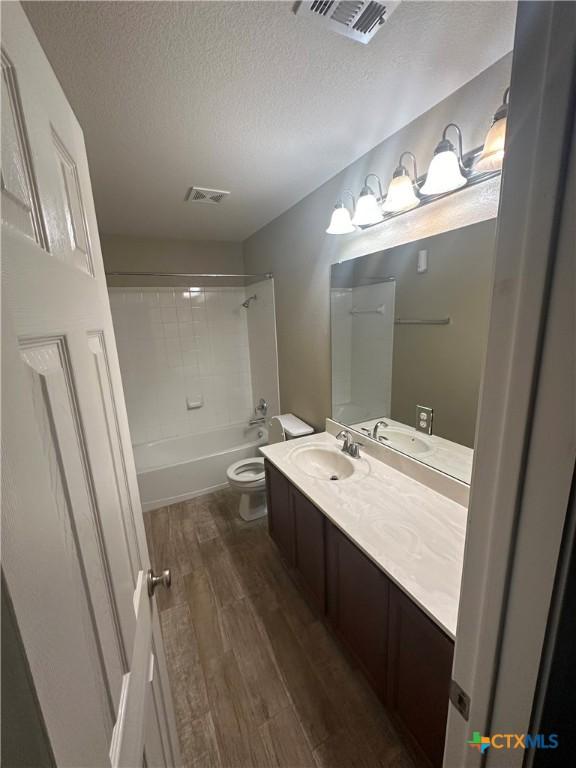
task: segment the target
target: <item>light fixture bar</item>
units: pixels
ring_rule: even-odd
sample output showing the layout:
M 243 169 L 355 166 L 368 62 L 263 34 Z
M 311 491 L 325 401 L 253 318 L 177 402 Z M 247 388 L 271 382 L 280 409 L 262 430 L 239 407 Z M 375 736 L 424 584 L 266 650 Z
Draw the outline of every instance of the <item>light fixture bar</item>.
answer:
M 477 147 L 463 155 L 462 162 L 463 166 L 469 174 L 467 177 L 467 182 L 464 186 L 440 194 L 427 196 L 421 193 L 421 199 L 418 208 L 393 213 L 384 212 L 382 221 L 375 224 L 362 225 L 358 225 L 360 230 L 364 231 L 391 219 L 419 209 L 437 201 L 464 190 L 502 174 L 500 169 L 492 171 L 479 172 L 474 170 L 474 163 L 476 159 L 482 153 L 482 147 Z M 427 175 L 423 173 L 416 181 L 416 186 L 421 187 Z

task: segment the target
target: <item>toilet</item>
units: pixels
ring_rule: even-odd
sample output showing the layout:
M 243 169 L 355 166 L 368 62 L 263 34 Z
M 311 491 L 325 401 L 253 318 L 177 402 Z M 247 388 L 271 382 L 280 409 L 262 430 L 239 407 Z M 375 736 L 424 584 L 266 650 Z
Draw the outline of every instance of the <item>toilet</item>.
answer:
M 267 514 L 264 457 L 252 457 L 237 461 L 228 467 L 226 474 L 230 486 L 241 494 L 239 509 L 239 513 L 243 520 L 252 521 Z M 268 419 L 268 443 L 272 444 L 286 440 L 301 437 L 313 433 L 313 428 L 292 414 L 284 414 Z

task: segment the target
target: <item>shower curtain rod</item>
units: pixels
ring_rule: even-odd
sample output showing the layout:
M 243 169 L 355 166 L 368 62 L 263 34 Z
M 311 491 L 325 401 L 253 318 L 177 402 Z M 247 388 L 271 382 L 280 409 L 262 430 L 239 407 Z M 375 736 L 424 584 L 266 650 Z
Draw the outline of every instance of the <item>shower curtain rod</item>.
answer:
M 272 278 L 272 273 L 236 274 L 208 273 L 191 273 L 169 272 L 127 272 L 116 271 L 112 272 L 105 272 L 105 275 L 111 277 L 137 277 L 141 276 L 160 277 L 199 277 L 216 278 L 220 277 L 225 278 L 266 277 L 264 278 Z

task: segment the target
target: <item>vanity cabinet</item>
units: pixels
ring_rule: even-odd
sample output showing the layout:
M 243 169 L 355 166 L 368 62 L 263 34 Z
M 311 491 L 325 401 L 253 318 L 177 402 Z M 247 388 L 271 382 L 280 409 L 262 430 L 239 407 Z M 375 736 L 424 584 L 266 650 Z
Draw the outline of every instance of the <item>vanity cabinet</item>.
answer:
M 308 599 L 329 624 L 340 641 L 354 657 L 422 764 L 439 768 L 442 764 L 454 642 L 338 528 L 279 471 L 266 460 L 269 533 Z
M 309 601 L 323 614 L 325 613 L 326 597 L 325 532 L 325 516 L 302 494 L 292 486 L 291 495 L 295 532 L 295 553 L 294 564 L 297 572 L 298 578 L 307 594 Z
M 274 541 L 282 557 L 305 592 L 310 603 L 324 615 L 325 609 L 326 592 L 325 545 L 325 534 L 324 515 L 302 494 L 290 483 L 284 475 L 268 462 L 265 463 L 269 534 Z
M 327 570 L 329 587 L 328 596 L 328 618 L 339 638 L 354 655 L 380 698 L 385 702 L 387 690 L 387 671 L 389 580 L 381 570 L 346 536 L 337 528 L 327 521 Z
M 268 525 L 269 533 L 279 550 L 283 558 L 290 567 L 294 567 L 295 559 L 295 529 L 294 516 L 291 498 L 292 485 L 283 474 L 267 461 L 265 461 L 266 490 L 268 514 Z
M 400 727 L 415 743 L 434 766 L 442 766 L 443 752 L 449 700 L 449 692 L 454 644 L 423 611 L 418 608 L 400 589 L 390 585 L 389 620 L 388 684 L 387 705 L 394 719 Z

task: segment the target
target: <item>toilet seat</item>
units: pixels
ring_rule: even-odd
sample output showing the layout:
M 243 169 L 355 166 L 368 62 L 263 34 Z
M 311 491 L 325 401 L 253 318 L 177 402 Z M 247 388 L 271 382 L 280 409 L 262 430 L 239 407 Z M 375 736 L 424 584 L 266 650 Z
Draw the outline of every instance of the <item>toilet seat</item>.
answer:
M 255 490 L 262 487 L 265 481 L 264 458 L 260 457 L 253 457 L 240 460 L 229 466 L 226 473 L 229 482 L 237 487 L 247 490 Z

